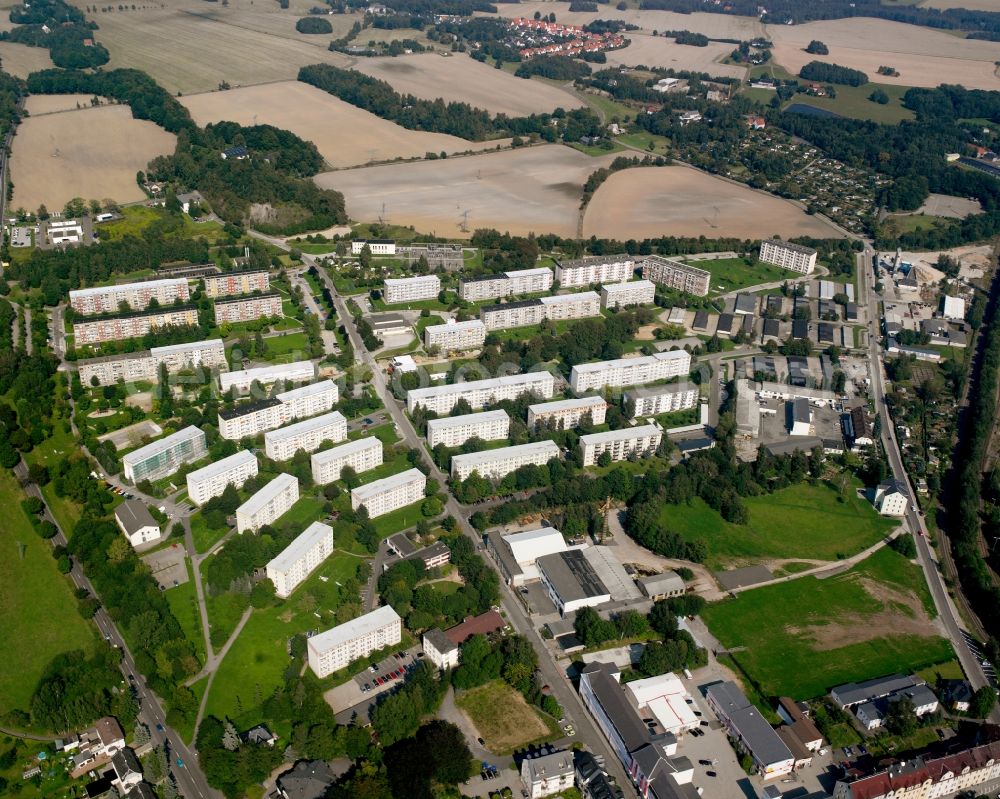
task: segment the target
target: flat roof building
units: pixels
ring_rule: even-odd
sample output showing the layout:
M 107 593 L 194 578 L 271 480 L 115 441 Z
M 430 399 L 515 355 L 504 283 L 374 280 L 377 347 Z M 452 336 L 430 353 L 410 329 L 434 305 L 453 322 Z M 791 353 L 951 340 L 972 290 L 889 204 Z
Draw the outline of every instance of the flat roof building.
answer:
M 655 284 L 647 279 L 620 283 L 603 285 L 601 289 L 601 304 L 604 309 L 613 309 L 650 304 L 655 300 Z
M 194 504 L 200 507 L 214 497 L 221 495 L 230 484 L 237 488 L 242 487 L 246 480 L 258 474 L 258 462 L 256 456 L 248 450 L 242 450 L 188 474 L 186 479 L 188 496 Z
M 74 344 L 78 348 L 84 345 L 141 337 L 153 331 L 166 327 L 194 327 L 198 322 L 197 308 L 191 306 L 177 307 L 171 305 L 154 310 L 127 313 L 111 316 L 77 317 L 73 323 Z
M 489 449 L 473 453 L 454 455 L 451 460 L 451 476 L 459 480 L 465 480 L 474 472 L 489 480 L 500 480 L 507 475 L 526 465 L 544 466 L 551 459 L 560 457 L 561 453 L 557 444 L 550 439 L 526 444 L 495 449 Z
M 226 367 L 225 349 L 221 338 L 202 341 L 158 347 L 145 351 L 78 360 L 77 367 L 81 381 L 86 386 L 92 385 L 96 376 L 98 385 L 112 385 L 120 381 L 125 382 L 152 381 L 158 378 L 160 365 L 165 365 L 171 374 L 187 369 Z
M 463 301 L 474 302 L 511 296 L 545 292 L 551 289 L 553 282 L 553 271 L 546 267 L 509 271 L 498 274 L 460 280 L 459 296 Z
M 596 316 L 600 316 L 601 304 L 600 295 L 592 291 L 586 291 L 577 293 L 553 295 L 540 298 L 539 302 L 545 307 L 545 318 L 550 321 L 559 321 L 577 319 Z
M 440 278 L 436 275 L 423 275 L 407 278 L 400 278 L 396 279 L 388 278 L 384 280 L 384 300 L 387 305 L 398 304 L 408 302 L 435 299 L 441 290 Z
M 627 358 L 574 365 L 571 371 L 570 384 L 572 389 L 578 393 L 610 387 L 623 387 L 656 382 L 676 377 L 685 377 L 689 374 L 691 365 L 691 354 L 684 350 L 674 350 L 636 358 Z
M 236 510 L 237 532 L 242 534 L 248 530 L 254 532 L 264 525 L 271 524 L 291 508 L 299 498 L 298 478 L 283 472 L 259 490 Z
M 311 467 L 314 482 L 319 485 L 325 485 L 339 479 L 344 468 L 350 466 L 358 474 L 375 468 L 383 463 L 383 446 L 381 440 L 374 436 L 368 436 L 311 455 Z
M 390 239 L 368 239 L 366 240 L 353 240 L 351 244 L 351 249 L 352 255 L 360 255 L 366 245 L 372 255 L 395 255 L 397 248 L 395 241 Z
M 692 266 L 680 261 L 657 255 L 651 255 L 645 257 L 640 263 L 643 278 L 663 287 L 691 294 L 697 296 L 706 296 L 710 288 L 711 275 L 708 271 Z
M 630 459 L 639 459 L 654 456 L 662 440 L 662 430 L 656 423 L 589 434 L 580 437 L 580 445 L 583 454 L 582 465 L 586 467 L 595 465 L 600 457 L 605 454 L 609 455 L 612 461 L 620 461 Z
M 543 584 L 549 596 L 561 614 L 565 615 L 586 607 L 591 607 L 602 604 L 611 600 L 611 593 L 601 580 L 582 550 L 574 549 L 543 556 L 537 559 L 537 567 Z
M 206 296 L 213 298 L 238 295 L 247 295 L 257 292 L 268 292 L 270 288 L 269 272 L 265 270 L 257 271 L 240 270 L 207 275 L 202 276 Z
M 759 257 L 761 261 L 804 274 L 810 274 L 815 268 L 817 256 L 817 251 L 811 248 L 775 239 L 762 240 Z
M 597 256 L 574 260 L 557 262 L 556 269 L 556 279 L 562 288 L 586 286 L 594 284 L 619 283 L 631 279 L 635 266 L 635 261 L 627 256 Z
M 282 295 L 276 293 L 243 295 L 222 300 L 217 300 L 214 304 L 215 321 L 217 325 L 251 321 L 263 318 L 279 318 L 283 316 Z
M 444 417 L 427 421 L 427 444 L 432 448 L 440 444 L 450 448 L 460 446 L 475 437 L 483 441 L 505 440 L 509 435 L 510 419 L 506 411 L 499 409 L 454 417 Z
M 533 393 L 543 398 L 552 398 L 555 382 L 552 373 L 543 371 L 511 375 L 496 378 L 415 389 L 407 392 L 407 408 L 410 413 L 419 405 L 440 415 L 448 414 L 461 397 L 466 399 L 474 410 L 499 401 L 517 398 L 523 394 Z
M 266 570 L 267 576 L 275 586 L 275 594 L 282 599 L 289 597 L 295 589 L 299 585 L 333 552 L 334 544 L 333 530 L 329 525 L 314 521 L 277 556 L 267 563 Z
M 407 471 L 354 488 L 351 492 L 352 509 L 356 510 L 361 506 L 365 507 L 370 518 L 376 518 L 397 509 L 421 500 L 424 496 L 426 478 L 420 470 L 412 468 Z
M 123 303 L 131 311 L 145 310 L 154 299 L 162 306 L 172 305 L 177 298 L 186 303 L 190 298 L 187 280 L 182 278 L 163 279 L 71 290 L 69 294 L 69 303 L 74 312 L 81 315 L 116 314 L 122 310 Z
M 591 425 L 601 425 L 605 423 L 608 405 L 602 397 L 588 396 L 530 405 L 527 410 L 527 424 L 530 429 L 535 430 L 542 426 L 556 430 L 570 429 L 581 425 L 587 415 Z
M 248 391 L 255 381 L 263 385 L 270 385 L 280 380 L 284 381 L 299 382 L 313 379 L 316 371 L 315 365 L 309 360 L 286 363 L 219 374 L 221 392 L 226 392 L 233 388 L 240 392 Z
M 224 438 L 234 440 L 253 437 L 263 432 L 275 429 L 293 420 L 329 412 L 339 397 L 337 386 L 329 379 L 277 394 L 273 397 L 219 412 L 218 417 L 220 435 Z M 337 441 L 346 437 L 346 427 L 344 433 Z
M 694 408 L 699 404 L 700 392 L 697 385 L 685 381 L 663 385 L 641 386 L 626 391 L 624 397 L 626 406 L 631 408 L 631 418 L 647 417 Z
M 265 451 L 268 457 L 277 461 L 289 460 L 299 449 L 311 453 L 320 447 L 325 440 L 335 443 L 343 441 L 347 438 L 347 421 L 339 411 L 333 411 L 264 433 Z
M 756 708 L 749 701 L 735 683 L 728 681 L 712 684 L 706 690 L 706 699 L 737 746 L 750 756 L 758 772 L 765 779 L 771 779 L 791 774 L 795 759 L 788 747 Z
M 402 628 L 401 617 L 389 606 L 383 606 L 371 612 L 307 639 L 308 662 L 315 675 L 321 679 L 345 667 L 355 660 L 366 657 L 373 652 L 400 643 Z
M 190 426 L 185 428 L 124 455 L 121 460 L 125 479 L 135 484 L 147 480 L 154 481 L 174 473 L 184 464 L 194 462 L 207 455 L 205 432 L 196 427 Z
M 424 330 L 424 343 L 427 348 L 437 347 L 440 352 L 445 353 L 456 351 L 476 349 L 483 346 L 486 335 L 486 328 L 481 320 L 475 319 L 462 322 L 450 322 L 445 324 L 428 326 Z

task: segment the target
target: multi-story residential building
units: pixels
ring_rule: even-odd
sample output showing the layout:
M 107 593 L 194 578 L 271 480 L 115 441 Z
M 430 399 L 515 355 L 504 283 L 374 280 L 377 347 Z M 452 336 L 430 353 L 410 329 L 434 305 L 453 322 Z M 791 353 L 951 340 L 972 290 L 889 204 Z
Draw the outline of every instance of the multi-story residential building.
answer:
M 194 426 L 190 426 L 133 451 L 122 457 L 123 472 L 125 479 L 135 484 L 147 480 L 153 481 L 169 475 L 177 471 L 183 464 L 195 462 L 207 454 L 205 432 Z
M 604 425 L 608 405 L 602 397 L 590 396 L 530 405 L 527 411 L 527 425 L 533 430 L 542 425 L 552 425 L 552 429 L 570 429 L 578 426 L 589 413 L 591 425 Z
M 626 405 L 632 407 L 632 418 L 655 416 L 660 414 L 693 408 L 698 405 L 700 396 L 698 387 L 691 383 L 683 382 L 653 386 L 642 386 L 626 391 L 624 397 Z
M 299 498 L 298 479 L 283 472 L 259 490 L 236 510 L 237 532 L 241 534 L 247 531 L 255 531 L 264 525 L 272 523 L 291 508 Z
M 523 760 L 521 764 L 521 781 L 527 791 L 529 799 L 539 799 L 574 787 L 575 773 L 573 752 L 559 751 L 553 753 Z
M 220 339 L 210 339 L 201 341 L 156 347 L 150 349 L 150 354 L 157 368 L 165 364 L 169 372 L 174 373 L 185 369 L 226 367 L 226 358 L 224 342 Z
M 498 480 L 515 471 L 522 466 L 531 464 L 541 466 L 547 464 L 550 459 L 560 457 L 560 449 L 553 441 L 545 440 L 521 445 L 488 450 L 473 453 L 454 455 L 451 460 L 451 475 L 460 480 L 465 480 L 474 472 L 487 479 Z
M 198 324 L 197 308 L 191 307 L 176 308 L 172 306 L 151 311 L 123 314 L 113 316 L 77 319 L 73 324 L 74 343 L 77 348 L 83 345 L 140 337 L 160 328 L 175 326 L 193 326 Z
M 244 295 L 229 299 L 217 300 L 214 305 L 215 319 L 216 324 L 236 323 L 256 320 L 262 318 L 274 318 L 283 316 L 282 305 L 282 296 L 277 293 Z
M 545 267 L 522 270 L 508 271 L 498 274 L 474 278 L 468 278 L 460 281 L 459 296 L 463 301 L 474 302 L 505 297 L 546 292 L 551 289 L 553 282 L 553 274 L 551 269 Z
M 496 378 L 415 389 L 407 392 L 407 409 L 412 413 L 418 405 L 439 415 L 446 415 L 450 412 L 459 399 L 464 398 L 469 402 L 471 408 L 478 409 L 499 401 L 516 398 L 524 394 L 535 394 L 542 398 L 547 399 L 553 396 L 555 383 L 553 375 L 548 372 L 532 372 Z
M 565 294 L 543 297 L 539 300 L 545 307 L 545 318 L 550 321 L 568 320 L 599 316 L 601 309 L 601 297 L 594 291 L 585 291 L 569 294 Z
M 369 239 L 367 240 L 356 240 L 352 241 L 351 248 L 352 255 L 360 255 L 365 246 L 367 246 L 372 255 L 395 255 L 397 250 L 395 241 L 388 239 Z
M 375 518 L 423 499 L 427 478 L 417 469 L 413 469 L 354 488 L 351 492 L 352 509 L 357 510 L 361 505 L 365 507 L 370 518 Z
M 275 593 L 280 598 L 285 599 L 333 552 L 334 544 L 333 529 L 329 526 L 319 522 L 313 522 L 278 555 L 266 564 L 266 574 L 275 586 Z
M 384 300 L 387 305 L 432 299 L 436 298 L 441 290 L 441 283 L 437 275 L 424 275 L 408 278 L 401 278 L 395 279 L 389 278 L 384 281 Z
M 610 256 L 608 257 L 590 257 L 571 261 L 557 262 L 556 271 L 556 279 L 562 288 L 585 286 L 593 284 L 616 283 L 624 282 L 631 279 L 635 268 L 635 261 L 627 256 Z
M 429 445 L 432 448 L 439 444 L 449 447 L 458 447 L 470 439 L 477 438 L 486 441 L 506 439 L 509 435 L 510 419 L 506 411 L 501 409 L 453 417 L 445 417 L 428 421 L 426 437 Z
M 383 463 L 383 447 L 381 441 L 374 436 L 358 439 L 311 455 L 311 467 L 314 482 L 319 485 L 325 485 L 340 479 L 343 468 L 350 466 L 357 474 L 373 469 Z
M 357 659 L 366 657 L 374 651 L 401 643 L 402 620 L 390 606 L 383 606 L 371 612 L 307 639 L 307 653 L 309 666 L 317 677 L 323 678 L 347 666 Z
M 654 455 L 662 440 L 662 430 L 658 425 L 651 424 L 584 435 L 579 438 L 583 456 L 582 465 L 585 467 L 595 465 L 599 457 L 607 452 L 613 461 L 626 460 L 633 456 L 639 458 Z
M 337 386 L 331 379 L 325 379 L 280 393 L 275 396 L 286 407 L 289 419 L 301 418 L 328 411 L 339 401 L 339 391 Z
M 201 469 L 192 472 L 187 475 L 187 489 L 189 498 L 198 506 L 202 506 L 212 498 L 221 495 L 230 483 L 239 489 L 249 478 L 258 474 L 258 462 L 256 456 L 250 451 L 242 450 Z
M 590 317 L 600 315 L 600 297 L 594 292 L 588 291 L 485 306 L 480 309 L 480 317 L 487 330 L 497 330 L 535 325 L 544 320 L 558 321 Z
M 260 433 L 275 429 L 293 420 L 305 418 L 330 411 L 338 399 L 338 387 L 330 380 L 325 380 L 280 393 L 273 397 L 219 412 L 218 416 L 219 432 L 223 438 L 234 440 L 256 436 Z
M 641 263 L 643 279 L 664 287 L 688 293 L 697 296 L 706 296 L 710 288 L 711 274 L 707 271 L 676 260 L 656 255 L 645 256 Z
M 606 387 L 623 387 L 655 382 L 676 377 L 685 377 L 689 374 L 691 366 L 691 354 L 684 350 L 674 350 L 636 358 L 627 358 L 576 365 L 572 367 L 570 381 L 571 388 L 578 393 Z
M 649 304 L 655 301 L 655 284 L 649 280 L 644 279 L 620 283 L 603 285 L 601 289 L 601 305 L 606 309 L 621 308 Z
M 763 262 L 804 274 L 810 274 L 816 267 L 817 251 L 811 248 L 775 239 L 762 240 L 759 257 Z
M 270 282 L 268 270 L 259 271 L 234 271 L 207 275 L 203 276 L 205 295 L 212 298 L 240 295 L 248 295 L 257 292 L 268 292 L 270 288 Z
M 477 319 L 460 322 L 454 322 L 426 327 L 424 331 L 424 342 L 426 348 L 437 347 L 441 353 L 447 353 L 452 351 L 476 349 L 483 346 L 486 335 L 486 328 L 482 321 Z
M 312 361 L 304 360 L 294 362 L 225 373 L 219 376 L 221 392 L 226 392 L 233 388 L 242 393 L 248 390 L 254 382 L 258 382 L 262 385 L 270 385 L 278 381 L 300 382 L 313 379 L 316 370 Z
M 186 303 L 190 298 L 187 279 L 181 278 L 170 278 L 102 287 L 94 287 L 69 291 L 70 307 L 78 314 L 86 315 L 107 314 L 117 314 L 122 308 L 123 302 L 131 312 L 145 310 L 154 299 L 162 306 L 171 305 L 178 299 Z
M 297 451 L 314 452 L 324 441 L 341 442 L 347 438 L 347 421 L 339 411 L 333 411 L 286 426 L 265 433 L 265 451 L 268 457 L 277 461 L 289 460 Z
M 166 365 L 169 373 L 175 373 L 185 369 L 212 368 L 224 368 L 226 364 L 224 345 L 221 339 L 203 341 L 159 347 L 147 351 L 79 360 L 77 366 L 81 381 L 85 385 L 92 385 L 96 376 L 98 385 L 112 385 L 120 381 L 128 382 L 156 380 L 161 364 Z

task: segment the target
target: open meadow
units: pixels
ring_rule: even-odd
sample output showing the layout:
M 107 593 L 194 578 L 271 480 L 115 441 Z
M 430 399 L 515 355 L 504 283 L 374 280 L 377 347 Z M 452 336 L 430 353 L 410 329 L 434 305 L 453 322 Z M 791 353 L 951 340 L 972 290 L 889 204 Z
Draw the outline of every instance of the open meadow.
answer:
M 667 68 L 705 72 L 713 76 L 744 77 L 747 68 L 737 65 L 728 65 L 720 63 L 735 49 L 732 44 L 712 42 L 707 47 L 696 47 L 678 44 L 672 39 L 648 35 L 636 32 L 627 32 L 631 42 L 626 48 L 607 52 L 608 66 L 640 66 Z
M 344 193 L 348 212 L 353 220 L 374 222 L 385 211 L 388 221 L 397 225 L 412 225 L 421 232 L 450 237 L 470 236 L 477 227 L 489 227 L 519 235 L 548 232 L 566 236 L 575 236 L 583 183 L 593 171 L 610 163 L 612 155 L 593 158 L 562 145 L 546 145 L 461 158 L 371 167 L 320 174 L 315 179 L 320 187 L 336 189 Z M 468 211 L 466 231 L 461 228 L 465 211 Z
M 466 55 L 461 54 L 445 57 L 435 53 L 424 53 L 411 56 L 395 58 L 360 58 L 353 64 L 353 68 L 363 73 L 389 82 L 397 92 L 427 99 L 442 98 L 446 101 L 468 103 L 475 107 L 487 109 L 493 114 L 502 113 L 511 116 L 522 116 L 553 111 L 557 107 L 568 109 L 580 107 L 582 103 L 571 94 L 544 82 L 517 78 L 510 73 L 479 62 Z
M 1000 43 L 960 38 L 941 31 L 884 20 L 865 18 L 853 18 L 816 22 L 792 26 L 769 25 L 767 31 L 774 44 L 774 61 L 796 75 L 803 65 L 815 59 L 865 71 L 872 81 L 903 86 L 933 87 L 945 83 L 990 90 L 1000 90 L 1000 78 L 996 73 L 995 61 L 1000 60 Z M 830 54 L 823 56 L 806 53 L 804 49 L 813 39 L 825 42 Z M 877 75 L 877 69 L 882 65 L 894 67 L 900 74 L 896 77 Z
M 29 73 L 53 67 L 48 51 L 44 48 L 32 47 L 22 44 L 4 41 L 0 43 L 0 61 L 5 72 L 20 78 L 26 78 Z
M 151 158 L 174 150 L 175 137 L 151 122 L 133 119 L 128 106 L 106 106 L 51 114 L 23 120 L 13 141 L 11 164 L 12 179 L 15 186 L 11 208 L 22 207 L 33 210 L 43 203 L 50 209 L 61 209 L 64 204 L 75 197 L 90 199 L 111 198 L 122 203 L 142 200 L 145 196 L 135 181 L 136 171 L 145 169 Z
M 343 101 L 312 86 L 294 80 L 188 96 L 181 99 L 198 125 L 227 120 L 245 125 L 267 124 L 286 129 L 316 144 L 330 168 L 357 166 L 373 162 L 423 157 L 427 152 L 450 153 L 495 148 L 498 142 L 472 142 L 449 135 L 409 130 Z
M 774 234 L 786 237 L 808 235 L 824 238 L 838 238 L 842 235 L 833 227 L 816 216 L 811 216 L 791 202 L 747 188 L 694 169 L 679 166 L 632 168 L 612 174 L 595 193 L 584 214 L 583 235 L 623 239 L 633 237 L 638 239 L 666 235 L 715 237 L 721 235 L 749 238 Z
M 727 648 L 738 650 L 730 655 L 765 695 L 806 699 L 820 696 L 837 684 L 874 678 L 897 672 L 907 672 L 950 660 L 954 656 L 949 643 L 939 636 L 930 615 L 934 608 L 920 569 L 889 548 L 883 548 L 849 571 L 823 580 L 808 576 L 784 583 L 751 590 L 705 608 L 702 615 L 712 634 Z

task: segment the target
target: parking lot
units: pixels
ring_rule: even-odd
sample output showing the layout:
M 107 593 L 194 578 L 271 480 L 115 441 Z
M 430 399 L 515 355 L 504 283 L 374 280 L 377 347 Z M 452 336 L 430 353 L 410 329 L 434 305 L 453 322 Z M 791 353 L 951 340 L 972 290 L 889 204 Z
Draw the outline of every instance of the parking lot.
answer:
M 185 551 L 183 547 L 175 543 L 168 547 L 142 556 L 142 560 L 147 564 L 162 590 L 188 582 L 189 577 L 185 562 Z
M 355 713 L 361 718 L 366 718 L 368 709 L 375 701 L 379 695 L 399 686 L 422 656 L 421 647 L 415 646 L 409 649 L 388 657 L 366 670 L 356 675 L 345 683 L 326 692 L 323 696 L 333 709 L 339 723 L 347 723 Z
M 33 246 L 33 235 L 35 231 L 34 227 L 20 226 L 13 226 L 10 230 L 10 243 L 12 247 L 29 247 Z

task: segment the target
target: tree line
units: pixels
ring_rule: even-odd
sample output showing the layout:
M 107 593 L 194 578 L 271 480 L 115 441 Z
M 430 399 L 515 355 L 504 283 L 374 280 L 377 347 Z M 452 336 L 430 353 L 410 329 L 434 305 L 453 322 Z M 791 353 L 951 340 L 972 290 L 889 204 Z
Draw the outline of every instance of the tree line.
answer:
M 868 75 L 861 71 L 831 63 L 813 60 L 804 65 L 800 71 L 800 75 L 803 79 L 827 83 L 839 84 L 857 87 L 869 82 Z

